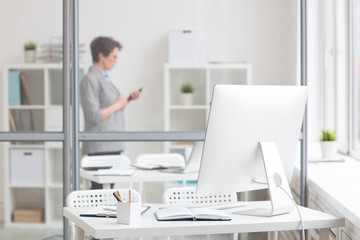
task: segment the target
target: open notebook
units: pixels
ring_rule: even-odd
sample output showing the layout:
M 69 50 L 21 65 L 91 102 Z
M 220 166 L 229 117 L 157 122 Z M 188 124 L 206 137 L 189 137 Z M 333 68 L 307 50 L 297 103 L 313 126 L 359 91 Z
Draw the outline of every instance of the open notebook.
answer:
M 128 169 L 116 168 L 112 168 L 110 169 L 101 169 L 97 170 L 94 174 L 94 176 L 131 176 L 133 174 L 135 170 L 133 169 Z
M 188 208 L 181 206 L 172 206 L 170 207 L 162 208 L 158 209 L 155 213 L 156 218 L 160 221 L 179 220 L 201 220 L 222 221 L 228 221 L 232 219 L 223 211 L 214 209 L 202 208 Z
M 176 173 L 191 173 L 198 172 L 200 167 L 201 161 L 202 152 L 203 148 L 203 142 L 195 142 L 191 153 L 189 159 L 186 164 L 185 168 L 173 168 L 161 170 L 161 171 L 165 172 Z
M 183 156 L 177 153 L 169 153 L 167 154 L 143 154 L 138 157 L 137 162 L 138 163 L 132 163 L 131 165 L 137 168 L 142 169 L 149 170 L 158 169 L 179 168 L 184 168 L 185 166 L 185 162 Z

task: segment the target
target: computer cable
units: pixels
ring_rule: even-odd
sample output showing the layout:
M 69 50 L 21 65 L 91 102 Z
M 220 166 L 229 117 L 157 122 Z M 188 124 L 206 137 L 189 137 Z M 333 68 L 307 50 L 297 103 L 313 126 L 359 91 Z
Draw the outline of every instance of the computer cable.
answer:
M 305 240 L 305 232 L 302 216 L 299 209 L 297 204 L 294 200 L 289 194 L 280 184 L 276 184 L 276 186 L 277 186 L 285 192 L 287 196 L 288 196 L 295 206 L 299 215 L 301 223 L 302 229 L 302 239 Z M 262 184 L 267 184 L 267 182 L 264 182 L 255 178 L 251 180 L 255 183 Z
M 304 225 L 303 221 L 302 216 L 299 209 L 297 204 L 294 200 L 289 194 L 281 185 L 277 185 L 279 188 L 283 190 L 293 203 L 295 206 L 299 215 L 301 223 L 302 229 L 302 239 L 305 240 L 305 232 Z

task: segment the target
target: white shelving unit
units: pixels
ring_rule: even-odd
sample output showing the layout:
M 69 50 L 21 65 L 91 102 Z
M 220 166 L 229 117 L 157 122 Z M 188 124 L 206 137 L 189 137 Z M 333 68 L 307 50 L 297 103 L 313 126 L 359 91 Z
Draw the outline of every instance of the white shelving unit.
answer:
M 249 63 L 210 63 L 202 65 L 183 65 L 165 64 L 164 69 L 164 131 L 205 131 L 213 87 L 217 84 L 251 84 L 252 76 L 252 65 Z M 193 101 L 192 105 L 184 105 L 181 100 L 181 95 L 180 91 L 181 85 L 187 83 L 194 86 Z M 190 143 L 165 143 L 165 152 L 176 152 L 183 153 L 184 149 L 193 145 Z
M 18 227 L 52 227 L 56 228 L 61 227 L 63 218 L 62 217 L 62 167 L 63 163 L 62 148 L 62 142 L 48 142 L 10 143 L 8 142 L 4 144 L 4 151 L 3 155 L 4 163 L 4 222 L 7 227 L 11 226 Z M 9 119 L 10 110 L 16 118 L 21 111 L 27 112 L 31 112 L 34 124 L 34 128 L 26 131 L 48 131 L 46 132 L 62 131 L 62 111 L 63 93 L 62 66 L 58 64 L 39 64 L 18 64 L 6 65 L 4 70 L 3 85 L 3 97 L 4 109 L 2 115 L 4 119 Z M 40 166 L 34 165 L 32 169 L 24 169 L 27 171 L 40 171 L 40 175 L 42 180 L 42 184 L 30 184 L 34 179 L 30 177 L 21 183 L 13 184 L 12 171 L 12 163 L 11 154 L 17 151 L 30 153 L 34 150 L 40 150 L 42 159 Z M 29 96 L 33 105 L 9 105 L 9 93 L 8 84 L 13 78 L 8 77 L 11 71 L 16 71 L 24 73 L 26 78 Z M 13 210 L 21 208 L 39 208 L 43 209 L 44 214 L 42 223 L 18 223 L 13 221 Z M 4 120 L 3 131 L 11 131 L 10 127 L 9 120 Z M 83 74 L 83 68 L 79 71 Z

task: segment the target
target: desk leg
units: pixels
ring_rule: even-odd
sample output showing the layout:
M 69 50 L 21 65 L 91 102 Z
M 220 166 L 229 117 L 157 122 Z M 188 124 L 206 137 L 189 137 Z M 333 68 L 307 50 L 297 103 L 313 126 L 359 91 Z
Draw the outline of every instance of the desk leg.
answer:
M 329 231 L 331 231 L 327 228 L 323 229 L 319 229 L 319 240 L 329 240 Z
M 84 188 L 85 190 L 90 189 L 90 181 L 88 179 L 82 178 L 84 179 L 83 183 L 84 181 Z
M 141 197 L 142 199 L 143 197 L 143 182 L 139 182 L 139 193 Z
M 84 234 L 85 236 L 84 232 L 85 231 L 77 226 L 75 226 L 75 232 L 76 232 L 75 234 L 76 238 L 74 239 L 79 240 L 84 240 Z
M 278 234 L 277 233 L 279 232 L 275 231 L 272 231 L 274 232 L 268 232 L 268 240 L 277 240 L 278 238 Z

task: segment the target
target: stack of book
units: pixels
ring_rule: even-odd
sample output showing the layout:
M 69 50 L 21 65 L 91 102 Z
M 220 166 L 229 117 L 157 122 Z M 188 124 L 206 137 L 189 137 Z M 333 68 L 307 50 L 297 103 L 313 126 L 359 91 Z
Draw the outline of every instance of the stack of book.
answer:
M 19 71 L 13 70 L 9 72 L 8 81 L 8 104 L 12 106 L 28 105 L 32 105 L 31 101 L 27 82 L 25 74 Z M 11 131 L 34 131 L 34 123 L 32 110 L 29 109 L 15 110 L 14 109 L 9 111 L 9 122 Z
M 62 37 L 52 37 L 49 42 L 41 45 L 40 48 L 40 52 L 38 57 L 37 58 L 38 61 L 48 63 L 58 63 L 62 62 L 63 45 L 62 41 Z M 80 44 L 79 42 L 79 60 L 85 52 L 85 44 Z

